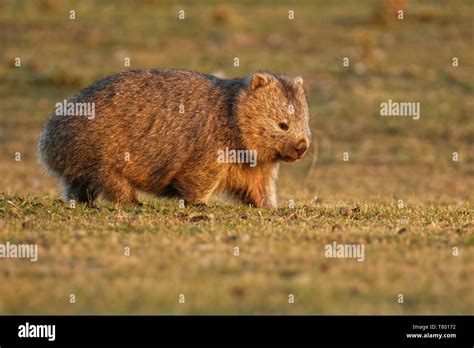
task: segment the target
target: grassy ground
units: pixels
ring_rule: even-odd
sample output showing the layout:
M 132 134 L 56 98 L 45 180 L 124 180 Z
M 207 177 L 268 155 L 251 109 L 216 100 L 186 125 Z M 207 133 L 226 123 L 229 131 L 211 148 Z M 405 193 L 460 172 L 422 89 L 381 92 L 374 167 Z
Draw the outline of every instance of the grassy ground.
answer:
M 393 204 L 367 203 L 347 206 L 335 203 L 305 204 L 292 209 L 284 208 L 274 211 L 216 206 L 203 209 L 181 209 L 171 201 L 151 202 L 143 208 L 118 210 L 108 205 L 95 210 L 79 207 L 74 210 L 66 208 L 62 202 L 51 202 L 51 198 L 35 198 L 1 197 L 6 200 L 2 208 L 3 224 L 2 238 L 14 243 L 39 243 L 41 256 L 38 262 L 11 260 L 2 261 L 1 312 L 9 313 L 335 313 L 472 313 L 474 302 L 472 295 L 472 275 L 474 271 L 474 238 L 471 212 L 465 207 L 427 205 L 400 209 Z M 333 243 L 361 243 L 365 245 L 365 259 L 362 263 L 352 259 L 329 259 L 325 257 L 324 245 Z M 76 304 L 69 304 L 69 294 L 76 294 Z M 179 304 L 179 294 L 185 294 L 185 304 Z M 397 302 L 399 293 L 404 295 L 404 305 Z M 459 248 L 460 256 L 453 256 L 453 247 Z M 289 294 L 295 295 L 295 303 L 289 303 Z M 126 247 L 130 247 L 130 256 L 123 255 Z
M 473 4 L 469 1 L 427 1 L 397 2 L 405 11 L 404 21 L 394 20 L 393 10 L 378 1 L 241 2 L 237 4 L 216 2 L 185 2 L 182 6 L 162 1 L 129 2 L 47 1 L 0 3 L 0 95 L 1 99 L 0 118 L 0 243 L 38 243 L 39 262 L 0 258 L 0 313 L 282 313 L 305 314 L 378 313 L 474 313 L 474 232 L 472 203 L 474 190 L 473 60 L 472 37 Z M 131 67 L 178 67 L 238 77 L 259 69 L 302 75 L 307 83 L 315 142 L 310 154 L 299 163 L 282 165 L 279 187 L 280 209 L 273 211 L 227 206 L 216 201 L 209 208 L 180 208 L 177 201 L 143 197 L 146 206 L 138 209 L 118 209 L 102 201 L 98 209 L 70 208 L 60 201 L 56 184 L 35 162 L 36 143 L 42 124 L 54 110 L 54 104 L 74 94 L 98 78 L 124 69 L 123 57 L 131 57 Z M 421 119 L 379 117 L 379 104 L 387 99 L 421 102 Z M 358 243 L 365 245 L 365 261 L 325 258 L 325 244 Z M 180 9 L 186 10 L 186 21 L 176 20 Z M 342 67 L 342 57 L 350 57 L 350 67 Z M 67 19 L 70 9 L 76 10 L 76 20 Z M 21 57 L 22 67 L 14 67 L 14 57 Z M 288 10 L 295 10 L 295 20 L 288 20 Z M 233 57 L 240 57 L 240 67 L 233 67 Z M 452 67 L 452 57 L 459 57 L 459 67 Z M 399 293 L 404 295 L 404 304 L 397 303 Z M 343 152 L 349 152 L 349 162 L 343 161 Z M 76 294 L 76 303 L 70 304 L 70 294 Z M 185 294 L 185 304 L 179 303 L 179 294 Z M 288 208 L 289 199 L 295 201 L 295 209 Z M 453 152 L 459 153 L 459 161 L 452 161 Z M 130 256 L 123 255 L 126 247 L 132 248 Z M 289 294 L 295 294 L 294 304 L 288 301 Z M 241 255 L 233 255 L 237 246 Z

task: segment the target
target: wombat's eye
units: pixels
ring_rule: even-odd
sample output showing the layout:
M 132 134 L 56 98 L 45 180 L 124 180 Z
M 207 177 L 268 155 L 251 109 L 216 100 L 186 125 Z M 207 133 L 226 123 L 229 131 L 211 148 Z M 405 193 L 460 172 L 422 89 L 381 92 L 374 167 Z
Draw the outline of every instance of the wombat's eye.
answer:
M 281 129 L 286 131 L 286 130 L 290 129 L 289 128 L 288 124 L 284 122 L 281 122 L 278 124 Z

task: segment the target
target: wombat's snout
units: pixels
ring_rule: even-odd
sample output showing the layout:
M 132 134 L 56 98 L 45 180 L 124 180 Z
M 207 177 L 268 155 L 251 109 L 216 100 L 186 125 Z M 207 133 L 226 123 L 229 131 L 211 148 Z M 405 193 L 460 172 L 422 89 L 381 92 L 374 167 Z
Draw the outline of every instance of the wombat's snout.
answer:
M 302 158 L 307 151 L 308 149 L 308 145 L 309 141 L 305 138 L 301 139 L 295 143 L 288 146 L 283 156 L 282 157 L 283 160 L 287 162 L 292 162 L 298 159 Z
M 304 139 L 302 139 L 295 148 L 295 150 L 297 153 L 299 158 L 303 156 L 306 152 L 308 148 L 308 145 L 306 140 Z

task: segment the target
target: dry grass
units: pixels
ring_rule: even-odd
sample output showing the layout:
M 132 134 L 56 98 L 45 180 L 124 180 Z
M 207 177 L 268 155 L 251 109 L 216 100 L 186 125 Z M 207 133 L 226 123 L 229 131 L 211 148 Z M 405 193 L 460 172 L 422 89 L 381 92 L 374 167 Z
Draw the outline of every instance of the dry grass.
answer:
M 2 313 L 295 313 L 472 313 L 474 306 L 471 275 L 474 270 L 474 227 L 471 213 L 467 207 L 440 206 L 414 206 L 401 209 L 394 205 L 380 203 L 342 204 L 307 203 L 274 211 L 216 205 L 206 208 L 178 208 L 178 202 L 170 200 L 150 201 L 141 209 L 116 209 L 106 204 L 97 209 L 89 209 L 80 206 L 73 210 L 48 198 L 27 198 L 1 196 L 2 239 L 15 243 L 39 243 L 39 261 L 35 263 L 24 260 L 5 260 L 2 276 L 5 285 L 0 291 Z M 324 246 L 333 243 L 359 243 L 365 245 L 365 261 L 359 263 L 354 259 L 327 259 Z M 397 303 L 397 296 L 401 293 L 406 297 L 403 305 Z M 69 304 L 69 294 L 76 294 L 76 304 Z M 288 294 L 295 294 L 295 304 L 288 304 Z M 177 297 L 185 293 L 186 303 L 180 304 Z M 461 256 L 453 256 L 453 247 L 459 248 Z M 131 247 L 131 256 L 124 256 L 125 247 Z M 235 247 L 239 247 L 239 256 L 234 255 Z
M 382 8 L 379 1 L 327 1 L 217 3 L 189 2 L 184 6 L 188 19 L 179 22 L 176 17 L 181 7 L 164 1 L 147 1 L 141 6 L 125 2 L 48 1 L 1 3 L 0 36 L 3 48 L 0 54 L 0 170 L 2 174 L 0 204 L 0 242 L 39 243 L 41 259 L 37 262 L 0 259 L 0 313 L 461 313 L 474 313 L 473 287 L 474 255 L 473 217 L 474 167 L 472 110 L 473 74 L 472 26 L 473 4 L 469 1 L 389 1 Z M 315 147 L 307 158 L 293 165 L 283 165 L 279 184 L 280 210 L 268 211 L 215 204 L 206 209 L 179 209 L 176 201 L 145 198 L 146 206 L 137 210 L 118 210 L 102 202 L 99 210 L 69 209 L 57 200 L 59 196 L 55 182 L 46 176 L 36 162 L 36 145 L 41 126 L 54 109 L 55 103 L 71 96 L 101 76 L 123 70 L 123 57 L 130 56 L 133 67 L 178 67 L 239 77 L 259 68 L 303 76 L 308 87 Z M 421 102 L 421 120 L 379 117 L 379 104 L 386 99 Z M 324 246 L 332 241 L 365 244 L 365 261 L 325 258 Z M 398 2 L 406 8 L 404 21 L 393 20 L 391 16 Z M 13 67 L 13 57 L 22 57 L 22 68 Z M 69 9 L 76 9 L 76 21 L 67 20 Z M 296 202 L 296 211 L 286 208 L 289 198 Z M 452 56 L 459 57 L 460 67 L 451 66 Z M 342 67 L 342 57 L 350 57 L 350 67 Z M 295 10 L 295 21 L 287 20 L 288 10 Z M 68 303 L 71 292 L 77 295 L 76 305 Z M 133 254 L 124 257 L 123 247 L 130 246 Z M 460 162 L 452 162 L 452 152 L 459 152 Z M 235 56 L 240 57 L 241 67 L 231 65 Z M 295 294 L 295 304 L 288 304 L 288 293 Z M 186 305 L 178 302 L 180 292 L 186 295 Z M 343 152 L 350 152 L 350 162 L 342 161 Z M 399 293 L 404 294 L 405 304 L 396 303 Z M 452 256 L 452 247 L 459 247 L 460 256 Z M 21 153 L 21 162 L 14 161 L 16 151 Z M 240 256 L 233 255 L 235 245 L 240 248 Z M 405 208 L 397 208 L 398 200 L 403 200 Z

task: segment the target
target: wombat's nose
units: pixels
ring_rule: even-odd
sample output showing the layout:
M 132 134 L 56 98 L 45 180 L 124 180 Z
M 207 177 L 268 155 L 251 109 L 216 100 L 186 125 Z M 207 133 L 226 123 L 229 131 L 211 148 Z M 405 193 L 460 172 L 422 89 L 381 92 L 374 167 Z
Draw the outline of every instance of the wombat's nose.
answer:
M 301 156 L 307 151 L 308 147 L 306 140 L 302 139 L 295 148 L 295 150 L 300 158 L 300 156 Z

